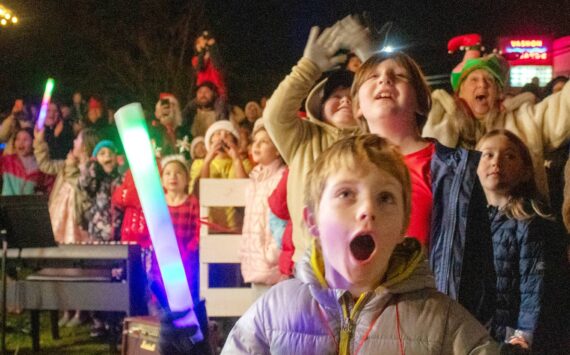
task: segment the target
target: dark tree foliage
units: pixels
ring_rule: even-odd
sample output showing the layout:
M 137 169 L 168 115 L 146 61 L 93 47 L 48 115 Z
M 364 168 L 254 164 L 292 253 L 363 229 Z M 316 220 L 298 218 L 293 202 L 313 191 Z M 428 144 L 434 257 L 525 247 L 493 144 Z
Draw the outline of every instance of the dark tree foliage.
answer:
M 205 26 L 204 1 L 156 0 L 114 0 L 112 1 L 83 1 L 77 9 L 79 18 L 87 19 L 82 30 L 85 38 L 90 39 L 94 48 L 100 55 L 101 61 L 97 72 L 106 80 L 107 95 L 115 94 L 117 98 L 139 100 L 147 108 L 153 108 L 159 92 L 173 92 L 183 103 L 188 99 L 193 87 L 194 76 L 191 64 L 194 38 Z
M 132 101 L 140 101 L 146 109 L 152 112 L 159 93 L 167 91 L 175 94 L 183 104 L 189 97 L 193 88 L 194 77 L 191 61 L 194 39 L 206 26 L 204 1 L 162 0 L 84 0 L 80 1 L 23 1 L 18 7 L 25 16 L 21 17 L 20 27 L 0 33 L 0 49 L 2 53 L 0 79 L 6 86 L 0 87 L 1 107 L 9 107 L 15 97 L 22 96 L 31 101 L 39 101 L 46 78 L 52 75 L 56 80 L 55 99 L 62 102 L 70 101 L 72 92 L 81 91 L 86 96 L 93 94 L 102 95 L 110 107 L 115 108 Z

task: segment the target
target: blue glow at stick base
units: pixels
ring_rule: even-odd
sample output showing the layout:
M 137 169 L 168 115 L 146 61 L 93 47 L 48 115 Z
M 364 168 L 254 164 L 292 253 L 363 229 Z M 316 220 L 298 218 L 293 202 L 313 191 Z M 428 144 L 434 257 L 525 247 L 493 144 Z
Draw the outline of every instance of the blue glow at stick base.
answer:
M 44 128 L 45 120 L 47 113 L 48 107 L 51 99 L 51 95 L 54 87 L 54 79 L 50 78 L 48 78 L 43 96 L 40 110 L 37 121 L 37 127 L 41 130 Z
M 193 303 L 170 215 L 167 206 L 157 166 L 152 149 L 142 108 L 141 103 L 131 103 L 119 109 L 115 114 L 116 123 L 129 163 L 135 184 L 146 220 L 167 296 L 169 307 L 172 311 L 181 311 L 193 309 Z M 190 311 L 186 317 L 173 321 L 177 327 L 184 327 L 197 326 L 197 331 L 191 338 L 195 343 L 204 339 L 194 311 Z

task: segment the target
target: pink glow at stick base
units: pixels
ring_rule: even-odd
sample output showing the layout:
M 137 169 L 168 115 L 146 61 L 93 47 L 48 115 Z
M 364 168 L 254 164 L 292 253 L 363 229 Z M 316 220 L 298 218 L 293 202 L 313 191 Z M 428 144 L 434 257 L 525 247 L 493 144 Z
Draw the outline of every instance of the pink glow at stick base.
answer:
M 142 108 L 141 103 L 132 103 L 120 108 L 115 114 L 116 123 L 122 140 L 145 217 L 163 281 L 170 309 L 175 312 L 193 309 L 193 303 L 170 215 L 167 206 L 157 166 L 152 149 Z M 186 327 L 197 326 L 197 332 L 190 338 L 195 342 L 203 341 L 203 335 L 200 329 L 195 313 L 191 311 L 183 318 L 173 321 L 177 327 Z
M 44 128 L 45 120 L 49 104 L 51 99 L 51 95 L 54 87 L 54 79 L 52 78 L 48 78 L 43 96 L 40 110 L 37 121 L 37 127 L 41 130 Z

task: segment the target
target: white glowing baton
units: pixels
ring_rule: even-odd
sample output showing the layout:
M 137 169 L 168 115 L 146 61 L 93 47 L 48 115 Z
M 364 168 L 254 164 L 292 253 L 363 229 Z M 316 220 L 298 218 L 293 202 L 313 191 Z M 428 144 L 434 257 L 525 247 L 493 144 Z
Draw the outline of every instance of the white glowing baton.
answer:
M 37 121 L 37 126 L 39 130 L 43 130 L 49 104 L 50 104 L 51 96 L 54 86 L 54 79 L 48 78 L 43 96 L 40 110 Z
M 176 312 L 192 309 L 186 316 L 174 321 L 175 327 L 187 327 L 196 326 L 197 332 L 190 337 L 194 343 L 204 340 L 204 338 L 194 311 L 192 299 L 175 234 L 150 141 L 141 103 L 132 103 L 120 108 L 115 114 L 116 124 L 128 159 L 135 184 L 145 217 L 163 281 L 170 310 Z

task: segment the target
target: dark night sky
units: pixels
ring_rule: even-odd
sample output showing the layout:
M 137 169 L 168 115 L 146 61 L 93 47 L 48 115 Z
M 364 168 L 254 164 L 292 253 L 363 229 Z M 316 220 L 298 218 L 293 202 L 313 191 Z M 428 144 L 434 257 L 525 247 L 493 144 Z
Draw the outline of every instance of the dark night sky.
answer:
M 570 0 L 546 1 L 529 0 L 511 1 L 414 1 L 408 0 L 386 1 L 282 1 L 270 0 L 258 1 L 238 0 L 212 1 L 207 4 L 206 21 L 217 36 L 226 65 L 235 72 L 240 68 L 240 75 L 230 76 L 230 89 L 237 104 L 269 94 L 302 54 L 310 25 L 326 26 L 348 14 L 366 11 L 379 29 L 385 21 L 393 21 L 390 39 L 399 44 L 421 64 L 426 74 L 448 73 L 459 57 L 446 55 L 446 45 L 448 38 L 461 33 L 480 32 L 488 48 L 494 46 L 498 35 L 551 35 L 555 37 L 570 35 Z M 0 30 L 0 111 L 6 110 L 16 95 L 41 96 L 46 77 L 52 74 L 59 82 L 59 95 L 68 95 L 77 88 L 88 92 L 97 79 L 89 75 L 90 70 L 100 59 L 88 40 L 79 36 L 77 28 L 84 20 L 69 15 L 76 4 L 89 2 L 105 6 L 130 5 L 135 0 L 0 0 L 5 5 L 14 10 L 21 20 L 19 26 Z M 117 17 L 117 13 L 109 13 L 110 17 Z

